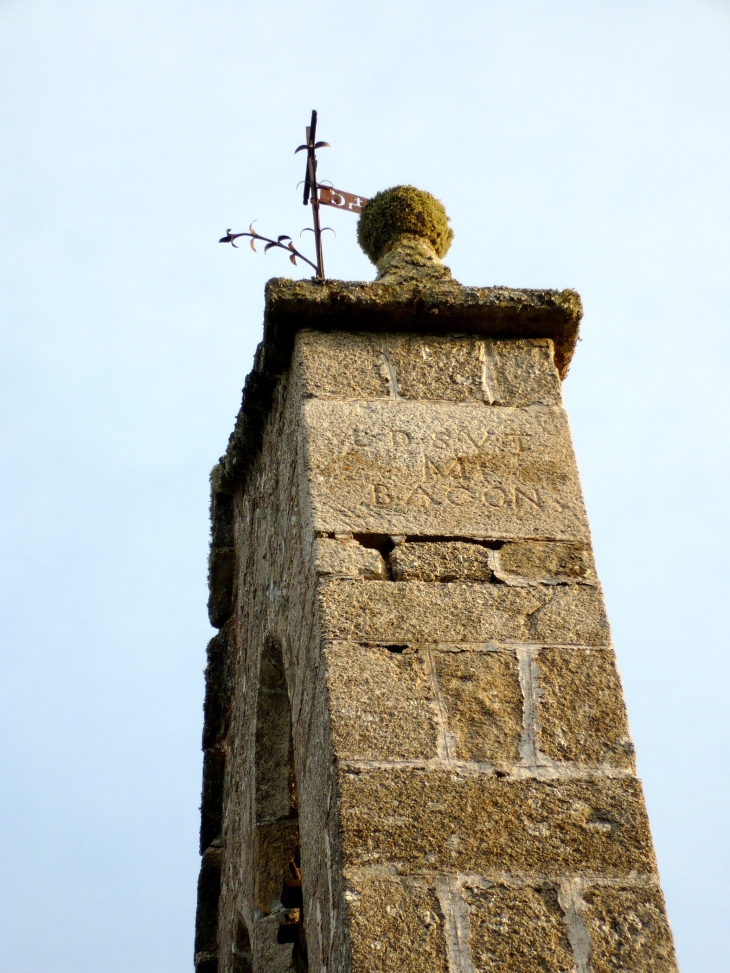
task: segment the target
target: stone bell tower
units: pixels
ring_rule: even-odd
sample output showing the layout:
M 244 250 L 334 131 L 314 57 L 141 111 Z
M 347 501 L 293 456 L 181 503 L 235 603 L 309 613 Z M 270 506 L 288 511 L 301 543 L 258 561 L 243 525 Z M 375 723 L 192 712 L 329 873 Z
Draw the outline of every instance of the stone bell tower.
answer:
M 371 199 L 360 218 L 359 239 L 379 268 L 374 283 L 274 279 L 267 285 L 264 331 L 228 450 L 212 473 L 209 619 L 221 631 L 208 645 L 199 893 L 195 961 L 197 973 L 367 973 L 671 973 L 676 965 L 601 592 L 594 568 L 589 533 L 561 390 L 578 334 L 581 306 L 577 293 L 461 286 L 441 262 L 451 238 L 442 206 L 426 193 L 402 186 Z

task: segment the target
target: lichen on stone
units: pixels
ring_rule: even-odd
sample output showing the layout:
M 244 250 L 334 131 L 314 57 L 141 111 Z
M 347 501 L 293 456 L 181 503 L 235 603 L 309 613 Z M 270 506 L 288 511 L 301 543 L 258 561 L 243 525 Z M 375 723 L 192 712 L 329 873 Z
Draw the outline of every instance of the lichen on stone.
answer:
M 429 193 L 408 185 L 402 185 L 380 192 L 367 201 L 363 208 L 358 224 L 358 242 L 371 261 L 376 264 L 403 236 L 423 238 L 429 242 L 439 259 L 446 255 L 453 238 L 453 232 L 448 223 L 448 217 L 441 201 Z

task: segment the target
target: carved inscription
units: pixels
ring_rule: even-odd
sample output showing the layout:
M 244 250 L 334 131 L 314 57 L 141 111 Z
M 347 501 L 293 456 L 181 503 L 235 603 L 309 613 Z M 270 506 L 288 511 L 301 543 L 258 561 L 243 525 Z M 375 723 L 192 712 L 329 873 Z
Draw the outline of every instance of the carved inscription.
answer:
M 482 407 L 420 402 L 366 403 L 311 401 L 305 406 L 308 460 L 317 528 L 356 530 L 388 530 L 392 532 L 510 537 L 582 537 L 588 533 L 566 419 L 561 409 L 552 407 L 488 410 Z

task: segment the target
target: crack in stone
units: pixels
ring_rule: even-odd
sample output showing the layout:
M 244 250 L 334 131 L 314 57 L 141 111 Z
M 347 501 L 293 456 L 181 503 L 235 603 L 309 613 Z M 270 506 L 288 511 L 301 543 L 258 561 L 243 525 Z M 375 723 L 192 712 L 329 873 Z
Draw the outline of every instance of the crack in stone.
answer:
M 458 880 L 452 876 L 447 876 L 437 882 L 436 891 L 444 917 L 449 973 L 475 973 L 469 944 L 470 932 L 466 904 L 461 894 L 461 889 Z
M 591 943 L 589 931 L 581 914 L 583 904 L 581 895 L 584 882 L 581 878 L 571 878 L 561 882 L 558 893 L 558 902 L 564 914 L 568 937 L 571 947 L 575 964 L 575 973 L 589 973 L 589 965 L 591 953 Z
M 453 735 L 448 732 L 447 710 L 442 696 L 434 662 L 433 654 L 431 648 L 423 648 L 422 652 L 425 664 L 426 673 L 431 682 L 432 689 L 434 694 L 434 703 L 436 711 L 438 733 L 437 744 L 437 755 L 439 759 L 450 763 L 454 756 L 453 749 L 455 742 Z
M 485 402 L 490 405 L 499 404 L 499 399 L 496 393 L 496 378 L 494 372 L 494 359 L 491 349 L 487 349 L 487 344 L 483 341 L 477 342 L 478 356 L 482 366 L 481 371 L 481 383 Z
M 519 646 L 516 651 L 518 662 L 518 674 L 523 696 L 523 723 L 519 751 L 523 766 L 536 770 L 538 763 L 537 731 L 538 675 L 536 659 L 540 649 L 534 646 Z
M 380 338 L 376 340 L 376 345 L 382 357 L 382 361 L 381 368 L 383 376 L 388 381 L 389 396 L 396 400 L 400 400 L 401 396 L 398 384 L 396 370 L 391 357 L 386 338 Z

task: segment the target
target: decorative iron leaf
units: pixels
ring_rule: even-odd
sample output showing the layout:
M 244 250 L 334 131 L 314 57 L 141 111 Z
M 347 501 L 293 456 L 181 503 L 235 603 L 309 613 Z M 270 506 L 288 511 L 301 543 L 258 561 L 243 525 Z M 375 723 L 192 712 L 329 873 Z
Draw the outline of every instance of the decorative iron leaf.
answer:
M 296 154 L 301 151 L 306 149 L 309 147 L 305 144 L 301 145 L 296 149 L 294 154 Z
M 280 235 L 278 236 L 278 240 L 279 244 L 282 240 L 289 240 L 293 239 L 289 236 L 287 235 Z
M 249 229 L 250 234 L 254 237 L 258 236 L 257 232 L 253 229 L 253 223 L 256 222 L 255 220 L 250 224 Z
M 292 242 L 290 242 L 287 246 L 287 248 L 294 252 L 295 252 L 295 249 Z
M 255 242 L 253 238 L 250 241 L 250 245 L 251 249 L 255 252 L 257 252 L 255 246 Z
M 323 147 L 331 147 L 330 144 L 324 141 L 320 141 L 316 143 L 314 147 L 315 149 Z
M 278 245 L 274 242 L 270 242 L 268 243 L 267 243 L 264 249 L 264 253 L 267 253 L 272 247 L 276 247 Z
M 294 254 L 292 254 L 289 259 L 290 259 L 291 263 L 295 265 L 296 267 L 296 258 Z

